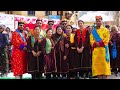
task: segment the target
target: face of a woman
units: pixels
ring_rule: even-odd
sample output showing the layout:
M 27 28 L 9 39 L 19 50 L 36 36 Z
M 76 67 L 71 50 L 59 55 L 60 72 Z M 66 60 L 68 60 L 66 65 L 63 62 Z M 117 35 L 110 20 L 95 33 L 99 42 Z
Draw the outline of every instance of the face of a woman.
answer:
M 91 26 L 89 27 L 88 28 L 89 33 L 91 33 L 93 28 Z
M 66 30 L 68 34 L 72 33 L 72 29 L 69 25 L 68 27 L 67 25 Z
M 38 27 L 37 26 L 34 30 L 34 34 L 37 35 L 41 34 L 40 33 L 40 28 Z
M 80 28 L 84 26 L 83 22 L 80 21 L 78 24 Z
M 51 31 L 53 30 L 49 30 L 46 34 L 47 34 L 47 37 L 52 37 L 53 32 Z
M 57 29 L 57 33 L 60 34 L 62 34 L 63 31 L 61 27 L 58 27 Z
M 112 27 L 111 29 L 111 33 L 114 34 L 117 32 L 117 28 L 116 27 Z

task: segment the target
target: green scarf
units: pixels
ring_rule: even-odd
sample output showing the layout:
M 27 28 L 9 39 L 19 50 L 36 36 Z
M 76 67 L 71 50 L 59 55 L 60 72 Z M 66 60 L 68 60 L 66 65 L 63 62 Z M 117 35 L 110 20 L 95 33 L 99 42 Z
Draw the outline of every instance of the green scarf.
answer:
M 51 39 L 46 38 L 46 52 L 48 55 L 51 51 L 52 44 L 50 40 Z

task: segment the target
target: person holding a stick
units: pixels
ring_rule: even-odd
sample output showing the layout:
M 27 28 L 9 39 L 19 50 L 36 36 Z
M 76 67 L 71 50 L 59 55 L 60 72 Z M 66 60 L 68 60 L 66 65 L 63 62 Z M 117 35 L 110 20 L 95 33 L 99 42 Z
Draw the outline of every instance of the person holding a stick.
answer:
M 41 53 L 41 49 L 42 45 L 41 47 L 42 43 L 41 45 L 42 39 L 40 35 L 40 30 L 39 26 L 35 26 L 34 29 L 34 35 L 29 37 L 28 42 L 27 49 L 28 47 L 28 73 L 32 74 L 32 79 L 41 79 L 42 78 L 42 74 L 44 71 L 44 63 L 43 54 Z
M 55 75 L 57 74 L 57 78 L 58 76 L 60 79 L 60 75 L 61 73 L 62 77 L 65 77 L 66 72 L 67 74 L 66 65 L 66 60 L 63 60 L 64 52 L 64 37 L 63 33 L 64 33 L 62 29 L 62 25 L 61 27 L 60 25 L 56 27 L 56 32 L 53 36 L 53 39 L 55 43 L 55 51 L 56 59 L 57 73 Z

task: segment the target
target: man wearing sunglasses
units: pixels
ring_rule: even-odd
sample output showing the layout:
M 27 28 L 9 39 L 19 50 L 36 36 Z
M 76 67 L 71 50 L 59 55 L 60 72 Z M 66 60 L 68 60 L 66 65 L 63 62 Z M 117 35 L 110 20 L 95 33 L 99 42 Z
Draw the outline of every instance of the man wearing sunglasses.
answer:
M 53 28 L 54 24 L 54 20 L 49 20 L 48 23 L 48 28 L 51 28 L 53 30 L 53 34 L 55 34 L 56 30 Z
M 44 37 L 46 36 L 46 34 L 45 30 L 42 29 L 42 22 L 43 24 L 42 19 L 38 18 L 36 21 L 36 26 L 40 26 L 39 27 L 41 31 L 40 30 L 40 35 Z
M 61 23 L 61 24 L 63 28 L 64 33 L 66 33 L 66 29 L 67 21 L 65 20 L 64 19 Z
M 6 48 L 8 44 L 8 34 L 2 32 L 5 31 L 5 26 L 1 25 L 0 26 L 0 62 L 2 70 L 1 73 L 2 78 L 3 76 L 7 76 L 8 70 L 9 70 L 8 67 L 8 63 L 7 59 L 8 61 L 7 56 L 7 50 L 6 52 L 7 48 Z
M 17 80 L 18 79 L 22 79 L 22 75 L 27 72 L 27 57 L 26 59 L 27 55 L 27 51 L 26 53 L 27 49 L 26 47 L 27 45 L 25 34 L 23 31 L 24 29 L 24 22 L 23 21 L 19 21 L 18 24 L 18 29 L 12 33 L 12 43 L 13 47 L 12 54 L 12 65 L 11 63 L 12 67 L 13 73 Z

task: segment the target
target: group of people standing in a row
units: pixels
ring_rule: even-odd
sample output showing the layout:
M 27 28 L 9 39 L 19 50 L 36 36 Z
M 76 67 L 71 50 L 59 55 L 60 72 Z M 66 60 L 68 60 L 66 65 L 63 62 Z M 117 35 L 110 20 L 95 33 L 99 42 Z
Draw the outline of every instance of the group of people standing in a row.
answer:
M 84 21 L 80 20 L 78 22 L 79 29 L 75 28 L 74 28 L 70 25 L 67 24 L 67 21 L 62 21 L 56 28 L 56 30 L 51 27 L 54 25 L 54 21 L 50 20 L 49 22 L 48 20 L 48 27 L 46 30 L 42 30 L 42 22 L 41 18 L 36 20 L 36 25 L 34 28 L 33 33 L 28 32 L 27 35 L 24 31 L 24 22 L 20 21 L 18 23 L 18 29 L 12 33 L 11 43 L 12 47 L 11 58 L 11 68 L 16 78 L 22 78 L 23 73 L 29 73 L 32 75 L 32 79 L 39 79 L 43 77 L 43 72 L 47 79 L 52 77 L 55 78 L 59 77 L 66 78 L 66 77 L 71 79 L 75 78 L 84 77 L 88 77 L 88 78 L 96 76 L 101 79 L 107 79 L 107 76 L 111 75 L 111 66 L 113 71 L 113 72 L 117 73 L 119 71 L 120 55 L 119 44 L 120 46 L 120 36 L 118 33 L 117 27 L 113 26 L 111 29 L 111 31 L 106 28 L 102 25 L 102 17 L 100 16 L 96 16 L 96 26 L 92 27 L 93 26 L 84 27 Z M 5 55 L 2 50 L 4 50 L 6 45 L 7 45 L 7 38 L 2 34 L 3 30 L 2 26 L 0 29 L 1 34 L 0 35 L 0 49 L 1 61 L 6 61 L 4 60 Z M 4 62 L 2 67 L 2 71 L 5 71 L 6 68 L 3 68 L 7 65 Z M 7 71 L 2 73 L 2 74 L 7 73 Z M 1 37 L 5 37 L 2 40 Z

